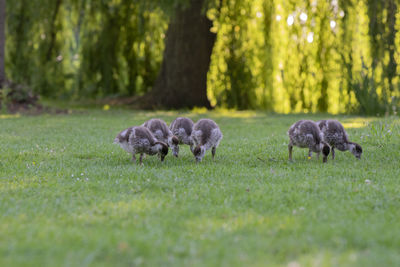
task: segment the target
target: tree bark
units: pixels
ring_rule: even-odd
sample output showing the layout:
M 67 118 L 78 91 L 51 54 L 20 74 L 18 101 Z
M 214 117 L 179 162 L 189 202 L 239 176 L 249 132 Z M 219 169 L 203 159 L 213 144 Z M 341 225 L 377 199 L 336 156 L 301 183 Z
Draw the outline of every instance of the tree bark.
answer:
M 207 97 L 207 74 L 210 64 L 212 51 L 217 35 L 209 31 L 212 26 L 212 22 L 208 19 L 203 11 L 203 6 L 204 0 L 190 0 L 190 6 L 184 9 L 179 8 L 176 12 L 174 17 L 170 23 L 166 35 L 166 42 L 161 69 L 152 90 L 149 94 L 145 105 L 149 108 L 191 108 L 196 106 L 201 107 L 212 108 Z
M 5 72 L 5 36 L 6 16 L 6 0 L 0 0 L 0 88 L 2 88 L 6 81 Z

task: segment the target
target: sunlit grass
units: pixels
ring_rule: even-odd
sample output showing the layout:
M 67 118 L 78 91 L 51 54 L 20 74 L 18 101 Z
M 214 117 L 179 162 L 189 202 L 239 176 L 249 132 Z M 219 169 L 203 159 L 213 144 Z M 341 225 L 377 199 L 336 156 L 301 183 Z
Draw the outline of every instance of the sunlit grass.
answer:
M 347 129 L 351 140 L 360 143 L 364 150 L 363 158 L 359 162 L 348 152 L 337 152 L 336 160 L 324 164 L 314 158 L 308 159 L 306 149 L 293 148 L 294 163 L 288 163 L 287 130 L 292 123 L 300 119 L 320 120 L 327 117 L 319 115 L 272 115 L 264 112 L 220 110 L 211 112 L 200 109 L 180 113 L 169 111 L 146 112 L 119 111 L 112 108 L 86 111 L 70 115 L 52 115 L 8 117 L 1 121 L 0 138 L 0 266 L 7 266 L 155 266 L 159 265 L 178 266 L 350 266 L 394 266 L 399 265 L 400 228 L 396 226 L 400 220 L 398 179 L 400 171 L 396 164 L 400 156 L 398 148 L 400 137 L 398 133 L 399 119 L 395 117 L 385 119 L 344 116 L 332 117 L 341 121 Z M 120 130 L 133 125 L 139 125 L 149 118 L 158 117 L 170 122 L 177 116 L 190 116 L 195 121 L 203 117 L 213 118 L 220 126 L 224 136 L 213 163 L 209 151 L 201 164 L 196 164 L 188 148 L 182 146 L 179 159 L 168 155 L 164 163 L 153 157 L 145 157 L 143 166 L 133 165 L 128 154 L 111 142 Z
M 352 118 L 350 119 L 346 119 L 342 121 L 342 123 L 345 129 L 352 128 L 360 128 L 365 127 L 370 123 L 377 119 L 375 118 Z
M 249 110 L 247 111 L 236 111 L 231 109 L 221 108 L 217 108 L 211 112 L 209 111 L 205 108 L 193 108 L 190 112 L 186 113 L 187 116 L 194 115 L 201 115 L 208 114 L 214 117 L 236 118 L 253 118 L 259 115 L 256 113 L 258 112 Z
M 0 119 L 5 119 L 14 118 L 18 118 L 22 116 L 19 114 L 0 114 Z

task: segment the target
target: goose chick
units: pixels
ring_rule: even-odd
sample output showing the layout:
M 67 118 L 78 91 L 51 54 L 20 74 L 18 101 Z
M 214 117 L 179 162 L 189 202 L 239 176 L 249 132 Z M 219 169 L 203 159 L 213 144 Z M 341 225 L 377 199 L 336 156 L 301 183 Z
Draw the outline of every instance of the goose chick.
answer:
M 166 143 L 170 147 L 171 147 L 173 151 L 176 151 L 179 143 L 179 141 L 177 137 L 173 135 L 171 131 L 163 120 L 159 119 L 151 119 L 147 121 L 141 126 L 147 127 L 157 140 Z M 174 153 L 174 156 L 177 156 L 177 154 Z
M 223 136 L 221 131 L 218 125 L 213 121 L 209 119 L 202 119 L 194 124 L 193 129 L 191 136 L 194 142 L 195 148 L 193 149 L 193 153 L 195 157 L 197 162 L 200 162 L 204 156 L 207 150 L 212 149 L 212 157 L 214 161 L 214 159 L 216 150 Z
M 335 120 L 322 120 L 317 122 L 318 126 L 323 133 L 325 143 L 326 142 L 331 146 L 332 150 L 332 159 L 336 158 L 335 157 L 335 148 L 341 151 L 349 150 L 357 159 L 361 159 L 362 149 L 361 145 L 353 142 L 350 142 L 347 134 L 343 126 L 339 121 Z
M 315 122 L 308 120 L 300 120 L 292 125 L 289 129 L 288 133 L 290 140 L 288 147 L 289 153 L 289 160 L 292 161 L 292 152 L 293 146 L 297 146 L 301 148 L 309 148 L 309 156 L 310 158 L 313 151 L 318 153 L 322 151 L 323 155 L 323 163 L 327 162 L 327 158 L 330 152 L 330 148 L 328 144 L 323 141 L 323 135 L 318 126 Z
M 121 148 L 130 153 L 132 153 L 132 161 L 136 162 L 136 154 L 140 153 L 140 164 L 142 165 L 143 154 L 153 155 L 158 154 L 162 162 L 168 153 L 168 146 L 163 142 L 157 141 L 153 135 L 147 128 L 140 126 L 136 126 L 124 130 L 118 134 L 114 141 L 115 144 L 119 144 Z
M 178 117 L 172 122 L 170 126 L 170 130 L 172 131 L 173 135 L 177 137 L 179 141 L 179 144 L 185 144 L 190 146 L 190 149 L 193 153 L 193 147 L 194 143 L 192 138 L 191 136 L 193 128 L 194 123 L 193 122 L 190 118 L 182 117 Z M 174 156 L 178 157 L 179 150 L 179 146 L 176 146 L 177 149 L 173 151 Z

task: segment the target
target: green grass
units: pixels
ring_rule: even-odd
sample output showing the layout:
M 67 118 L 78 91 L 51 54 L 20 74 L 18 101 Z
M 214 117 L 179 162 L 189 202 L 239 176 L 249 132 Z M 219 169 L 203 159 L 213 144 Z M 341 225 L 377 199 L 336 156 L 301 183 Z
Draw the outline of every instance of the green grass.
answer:
M 151 117 L 160 117 L 169 123 L 179 114 L 174 112 L 89 111 L 70 115 L 45 115 L 30 117 L 0 117 L 0 266 L 267 266 L 400 266 L 400 194 L 398 161 L 400 157 L 400 120 L 395 118 L 334 117 L 344 122 L 352 141 L 362 143 L 364 151 L 362 160 L 358 161 L 348 152 L 337 152 L 336 160 L 323 164 L 315 159 L 308 160 L 306 149 L 294 148 L 294 163 L 288 163 L 286 131 L 293 122 L 305 118 L 316 120 L 325 117 L 321 115 L 276 115 L 248 112 L 216 112 L 201 114 L 184 114 L 196 120 L 202 117 L 213 118 L 220 126 L 224 136 L 213 163 L 209 150 L 201 164 L 196 164 L 187 145 L 181 148 L 179 158 L 173 158 L 170 152 L 163 164 L 155 157 L 145 157 L 143 166 L 132 164 L 130 155 L 112 143 L 116 134 L 127 127 L 140 124 Z

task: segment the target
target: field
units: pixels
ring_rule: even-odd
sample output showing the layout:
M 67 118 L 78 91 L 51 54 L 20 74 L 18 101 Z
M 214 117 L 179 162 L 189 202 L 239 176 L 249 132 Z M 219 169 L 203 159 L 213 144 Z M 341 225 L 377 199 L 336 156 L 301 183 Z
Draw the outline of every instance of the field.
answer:
M 357 160 L 348 152 L 337 152 L 335 162 L 329 159 L 327 164 L 322 164 L 322 160 L 308 159 L 306 149 L 294 148 L 294 163 L 288 162 L 286 131 L 294 121 L 305 118 L 316 120 L 326 118 L 322 115 L 280 115 L 257 112 L 138 112 L 122 110 L 92 110 L 63 115 L 20 116 L 0 115 L 0 266 L 291 266 L 400 266 L 400 167 L 400 120 L 396 117 L 380 118 L 347 116 L 327 117 L 339 119 L 344 125 L 352 140 L 361 144 L 364 152 L 361 160 Z M 188 116 L 195 120 L 204 117 L 212 118 L 219 124 L 224 136 L 213 163 L 209 150 L 200 165 L 196 163 L 187 146 L 181 147 L 179 158 L 173 158 L 170 152 L 163 164 L 155 157 L 145 157 L 143 166 L 133 164 L 128 154 L 112 142 L 117 133 L 127 127 L 140 124 L 149 118 L 158 117 L 169 123 L 178 115 Z

